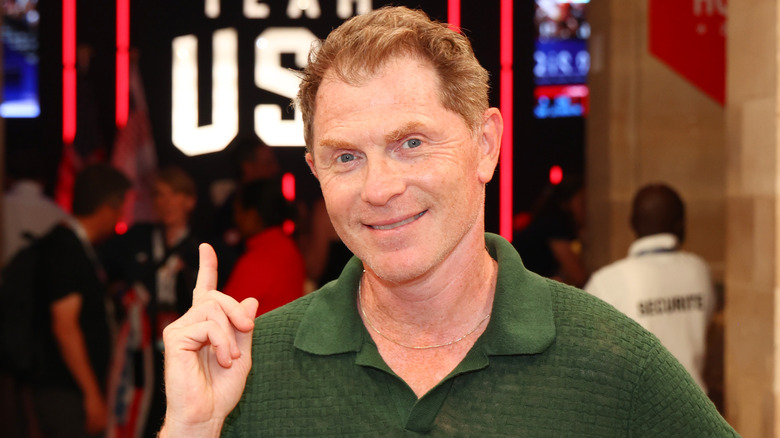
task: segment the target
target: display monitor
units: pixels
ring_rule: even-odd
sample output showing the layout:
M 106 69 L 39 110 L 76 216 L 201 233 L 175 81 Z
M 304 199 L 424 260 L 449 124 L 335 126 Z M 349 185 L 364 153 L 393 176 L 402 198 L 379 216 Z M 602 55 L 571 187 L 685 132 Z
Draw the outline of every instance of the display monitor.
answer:
M 534 22 L 536 31 L 533 67 L 536 103 L 534 113 L 536 118 L 576 117 L 586 115 L 588 106 L 587 75 L 590 68 L 590 56 L 587 45 L 590 34 L 590 27 L 587 18 L 587 8 L 589 0 L 536 0 Z
M 2 99 L 0 103 L 0 116 L 7 118 L 33 118 L 38 117 L 40 113 L 38 76 L 39 76 L 39 43 L 38 32 L 40 19 L 37 0 L 5 0 L 2 7 L 3 21 L 0 30 L 2 35 L 3 55 L 3 76 Z

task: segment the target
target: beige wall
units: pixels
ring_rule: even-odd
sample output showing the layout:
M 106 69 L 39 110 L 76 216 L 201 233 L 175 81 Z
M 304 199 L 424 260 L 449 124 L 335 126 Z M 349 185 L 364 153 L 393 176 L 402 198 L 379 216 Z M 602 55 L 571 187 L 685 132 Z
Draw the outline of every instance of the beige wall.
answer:
M 730 1 L 728 6 L 727 101 L 725 109 L 648 53 L 647 1 L 598 0 L 590 3 L 593 28 L 591 50 L 593 58 L 591 78 L 592 112 L 588 120 L 587 157 L 589 208 L 589 238 L 585 251 L 593 268 L 622 257 L 632 238 L 626 224 L 631 195 L 642 183 L 663 180 L 678 188 L 689 206 L 687 249 L 705 256 L 726 288 L 725 345 L 726 419 L 745 437 L 779 437 L 780 406 L 777 402 L 780 370 L 778 325 L 780 280 L 780 243 L 778 229 L 780 206 L 780 128 L 777 123 L 780 110 L 778 63 L 780 59 L 780 0 Z
M 648 52 L 647 1 L 598 0 L 590 3 L 593 32 L 591 40 L 592 66 L 590 78 L 592 105 L 587 127 L 587 161 L 589 208 L 589 236 L 586 253 L 590 268 L 597 268 L 624 256 L 633 237 L 628 225 L 629 203 L 634 192 L 643 184 L 662 181 L 676 187 L 688 206 L 688 236 L 685 248 L 707 258 L 719 280 L 722 275 L 724 255 L 725 203 L 725 109 Z
M 778 162 L 779 135 L 778 114 L 780 107 L 778 96 L 778 19 L 778 0 L 757 0 L 729 3 L 727 89 L 727 187 L 726 292 L 728 306 L 726 310 L 726 369 L 727 407 L 730 420 L 745 437 L 765 437 L 778 436 L 777 392 L 778 360 L 777 330 L 779 269 L 778 212 L 780 201 Z

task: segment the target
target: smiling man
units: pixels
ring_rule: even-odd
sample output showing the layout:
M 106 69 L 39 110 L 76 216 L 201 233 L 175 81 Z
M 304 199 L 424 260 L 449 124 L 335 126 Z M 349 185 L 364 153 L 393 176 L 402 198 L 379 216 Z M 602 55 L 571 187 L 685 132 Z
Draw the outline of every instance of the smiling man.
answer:
M 208 246 L 201 247 L 201 266 L 192 309 L 166 331 L 166 380 L 168 411 L 162 436 L 326 436 L 399 436 L 407 434 L 450 436 L 735 436 L 687 373 L 651 335 L 606 304 L 581 291 L 529 273 L 508 241 L 484 231 L 485 185 L 491 180 L 499 155 L 503 121 L 498 110 L 487 105 L 488 75 L 476 60 L 467 39 L 421 13 L 404 8 L 384 8 L 350 20 L 329 35 L 305 69 L 298 101 L 304 116 L 308 164 L 321 185 L 328 213 L 340 237 L 355 255 L 338 279 L 314 293 L 252 321 L 257 303 L 252 298 L 239 303 L 216 291 L 216 258 Z

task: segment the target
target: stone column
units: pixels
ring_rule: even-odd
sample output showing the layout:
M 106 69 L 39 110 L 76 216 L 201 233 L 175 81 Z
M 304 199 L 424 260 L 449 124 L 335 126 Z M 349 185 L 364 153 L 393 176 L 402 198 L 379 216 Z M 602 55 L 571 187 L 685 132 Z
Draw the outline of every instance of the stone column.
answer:
M 744 437 L 778 437 L 778 377 L 780 370 L 778 356 L 778 303 L 780 235 L 778 231 L 778 210 L 780 206 L 780 173 L 778 163 L 780 141 L 778 82 L 779 36 L 780 8 L 777 0 L 758 0 L 749 2 L 732 2 L 728 4 L 727 97 L 727 191 L 726 275 L 725 280 L 727 302 L 725 343 L 726 349 L 725 375 L 728 419 Z

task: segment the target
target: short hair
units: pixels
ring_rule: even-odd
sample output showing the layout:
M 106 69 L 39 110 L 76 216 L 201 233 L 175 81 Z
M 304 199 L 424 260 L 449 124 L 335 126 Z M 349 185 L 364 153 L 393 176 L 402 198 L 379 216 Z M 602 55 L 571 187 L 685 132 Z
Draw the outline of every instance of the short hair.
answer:
M 446 24 L 431 20 L 424 12 L 403 7 L 384 7 L 366 14 L 353 17 L 331 32 L 328 37 L 310 52 L 308 64 L 303 71 L 302 80 L 296 102 L 303 114 L 304 136 L 307 148 L 311 152 L 313 136 L 313 121 L 317 91 L 325 75 L 330 71 L 347 84 L 358 85 L 369 80 L 392 58 L 405 55 L 410 55 L 428 61 L 438 75 L 440 103 L 446 108 L 460 115 L 475 134 L 483 122 L 483 115 L 488 107 L 489 74 L 478 62 L 468 39 L 463 35 L 448 28 Z
M 636 193 L 632 202 L 631 224 L 638 237 L 642 237 L 660 233 L 671 233 L 676 235 L 681 243 L 685 236 L 685 205 L 679 194 L 670 186 L 663 183 L 652 183 L 644 186 Z
M 156 179 L 170 186 L 174 192 L 184 194 L 193 197 L 197 196 L 196 184 L 189 174 L 181 168 L 176 166 L 169 166 L 160 170 L 157 174 Z
M 126 193 L 132 186 L 131 181 L 120 171 L 107 164 L 95 164 L 85 167 L 76 177 L 73 192 L 73 199 L 72 208 L 74 216 L 89 216 L 105 204 L 109 204 L 113 207 L 121 207 Z
M 264 147 L 268 147 L 267 144 L 258 138 L 245 138 L 241 137 L 236 139 L 230 144 L 228 148 L 231 152 L 231 158 L 234 166 L 239 172 L 243 163 L 252 162 L 256 162 L 257 158 L 256 149 Z
M 281 182 L 279 178 L 273 178 L 271 179 L 257 179 L 249 182 L 241 186 L 236 193 L 236 201 L 243 210 L 253 210 L 257 212 L 262 220 L 265 227 L 269 227 L 282 225 L 285 220 L 294 218 L 294 209 L 292 203 L 286 200 L 282 193 Z

